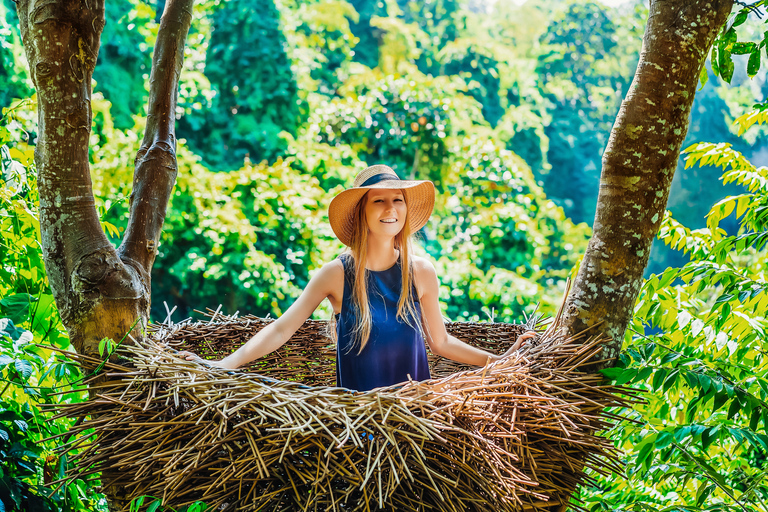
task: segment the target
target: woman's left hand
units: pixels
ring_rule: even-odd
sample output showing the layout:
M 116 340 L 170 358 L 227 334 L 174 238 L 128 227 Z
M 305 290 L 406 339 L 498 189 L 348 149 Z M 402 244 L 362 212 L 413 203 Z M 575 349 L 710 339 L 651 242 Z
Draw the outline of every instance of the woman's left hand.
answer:
M 526 341 L 535 337 L 537 332 L 530 330 L 518 336 L 516 341 L 511 348 L 502 355 L 497 357 L 500 359 L 503 359 L 511 355 L 522 347 Z

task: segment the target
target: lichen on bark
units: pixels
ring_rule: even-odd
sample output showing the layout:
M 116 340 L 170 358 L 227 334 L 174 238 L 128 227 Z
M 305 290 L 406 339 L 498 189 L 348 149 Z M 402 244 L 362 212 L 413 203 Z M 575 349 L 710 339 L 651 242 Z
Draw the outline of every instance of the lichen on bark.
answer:
M 664 213 L 681 146 L 687 132 L 690 111 L 701 70 L 714 40 L 732 8 L 733 0 L 652 0 L 639 62 L 634 80 L 617 116 L 604 156 L 593 234 L 566 304 L 563 317 L 565 327 L 575 334 L 587 331 L 591 335 L 602 334 L 609 337 L 597 366 L 611 366 L 618 355 L 643 279 L 643 273 L 649 259 L 651 244 L 657 233 Z

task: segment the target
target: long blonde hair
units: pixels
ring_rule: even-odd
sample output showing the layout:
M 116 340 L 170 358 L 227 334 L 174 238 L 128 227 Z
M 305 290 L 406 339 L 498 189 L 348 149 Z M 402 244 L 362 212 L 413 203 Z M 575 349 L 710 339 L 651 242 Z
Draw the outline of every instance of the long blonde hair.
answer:
M 352 283 L 352 293 L 351 302 L 354 309 L 356 323 L 353 333 L 353 345 L 359 345 L 358 354 L 362 352 L 370 338 L 372 327 L 372 320 L 367 285 L 367 271 L 368 226 L 365 210 L 367 199 L 367 192 L 355 206 L 354 215 L 354 228 L 351 245 L 345 253 L 351 255 L 354 267 L 354 279 Z M 402 276 L 402 287 L 398 304 L 396 318 L 421 332 L 422 326 L 417 314 L 413 294 L 413 267 L 411 259 L 412 251 L 412 236 L 407 214 L 406 213 L 405 226 L 395 237 L 395 248 L 400 250 L 400 261 Z

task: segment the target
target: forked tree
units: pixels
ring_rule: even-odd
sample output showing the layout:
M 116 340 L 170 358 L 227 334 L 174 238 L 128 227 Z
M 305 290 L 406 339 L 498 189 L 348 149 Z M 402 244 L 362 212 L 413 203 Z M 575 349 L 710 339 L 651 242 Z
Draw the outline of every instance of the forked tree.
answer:
M 130 200 L 130 218 L 121 246 L 116 250 L 107 238 L 100 224 L 94 200 L 88 159 L 92 117 L 92 75 L 96 64 L 105 17 L 104 0 L 17 0 L 17 7 L 22 37 L 38 102 L 38 137 L 35 154 L 40 202 L 40 218 L 43 256 L 52 292 L 74 347 L 79 353 L 97 354 L 99 341 L 106 337 L 120 341 L 130 329 L 138 338 L 149 317 L 151 282 L 150 277 L 170 195 L 177 176 L 175 112 L 185 44 L 192 18 L 193 0 L 167 0 L 161 20 L 151 68 L 147 121 L 143 141 L 136 156 L 133 189 Z
M 131 328 L 135 337 L 142 336 L 141 327 L 148 322 L 151 286 L 150 275 L 168 203 L 177 173 L 175 127 L 175 108 L 184 47 L 191 20 L 192 0 L 168 0 L 162 17 L 152 63 L 146 132 L 136 158 L 129 220 L 121 246 L 115 250 L 101 228 L 94 202 L 88 158 L 91 123 L 91 78 L 96 63 L 104 21 L 104 0 L 16 0 L 24 45 L 37 94 L 39 127 L 35 159 L 38 171 L 43 254 L 52 292 L 75 349 L 80 353 L 96 355 L 101 338 L 122 339 Z M 712 45 L 733 6 L 733 0 L 652 0 L 638 68 L 632 85 L 618 115 L 605 153 L 593 234 L 564 311 L 565 326 L 574 334 L 590 329 L 590 333 L 607 335 L 603 357 L 609 366 L 617 356 L 638 294 L 651 245 L 662 219 L 701 70 Z

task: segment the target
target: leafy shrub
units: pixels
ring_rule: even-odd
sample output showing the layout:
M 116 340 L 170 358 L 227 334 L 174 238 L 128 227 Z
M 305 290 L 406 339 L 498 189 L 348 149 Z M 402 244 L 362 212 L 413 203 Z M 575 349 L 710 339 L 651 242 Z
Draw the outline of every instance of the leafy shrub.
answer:
M 756 167 L 728 144 L 703 144 L 688 147 L 687 165 L 714 165 L 723 169 L 723 182 L 741 185 L 744 193 L 726 198 L 711 207 L 706 228 L 691 230 L 666 215 L 658 237 L 666 244 L 686 253 L 692 260 L 680 268 L 670 268 L 647 279 L 639 297 L 619 367 L 606 371 L 607 376 L 641 389 L 645 402 L 624 413 L 634 422 L 621 422 L 610 433 L 617 445 L 626 451 L 628 480 L 598 476 L 598 487 L 581 492 L 592 510 L 763 511 L 768 500 L 768 344 L 768 283 L 766 279 L 768 248 L 768 169 Z M 738 233 L 729 234 L 718 225 L 734 213 L 739 225 Z M 761 117 L 749 115 L 739 120 L 749 126 Z
M 71 462 L 54 456 L 53 449 L 63 442 L 72 422 L 65 418 L 52 419 L 50 409 L 42 411 L 40 405 L 52 406 L 63 401 L 82 401 L 88 397 L 79 383 L 82 377 L 76 364 L 49 348 L 72 350 L 52 297 L 44 268 L 39 237 L 38 200 L 32 147 L 24 142 L 29 136 L 20 127 L 28 122 L 29 112 L 5 109 L 0 129 L 0 165 L 2 172 L 0 184 L 0 510 L 24 512 L 29 511 L 81 511 L 106 510 L 106 502 L 94 487 L 98 480 L 88 482 L 81 480 L 60 488 L 47 485 L 62 477 Z
M 298 88 L 287 52 L 286 40 L 280 26 L 279 14 L 272 0 L 231 0 L 219 4 L 213 15 L 213 28 L 208 44 L 205 65 L 205 74 L 215 94 L 212 98 L 200 97 L 179 121 L 178 132 L 202 157 L 210 169 L 231 170 L 241 167 L 246 158 L 254 162 L 265 160 L 272 162 L 284 154 L 290 139 L 295 136 L 299 126 L 306 116 L 306 107 L 298 96 Z

